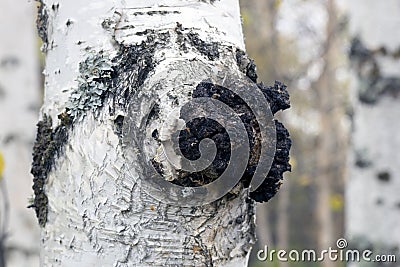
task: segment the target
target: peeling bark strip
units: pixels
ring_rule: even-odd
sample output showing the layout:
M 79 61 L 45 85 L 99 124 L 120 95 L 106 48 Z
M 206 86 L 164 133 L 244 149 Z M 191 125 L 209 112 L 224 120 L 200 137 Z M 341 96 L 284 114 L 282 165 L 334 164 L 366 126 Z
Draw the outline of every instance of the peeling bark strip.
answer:
M 241 33 L 238 3 L 230 0 L 210 1 L 184 0 L 174 1 L 133 1 L 130 6 L 114 7 L 114 1 L 103 1 L 103 6 L 86 4 L 80 16 L 75 16 L 73 3 L 65 0 L 59 4 L 44 0 L 43 6 L 48 15 L 46 25 L 58 31 L 47 31 L 47 42 L 52 44 L 47 56 L 45 100 L 35 148 L 33 166 L 35 199 L 34 204 L 42 228 L 43 266 L 68 266 L 101 264 L 107 266 L 245 266 L 254 240 L 254 202 L 250 197 L 260 201 L 268 201 L 279 188 L 283 172 L 290 169 L 288 154 L 291 144 L 286 129 L 278 122 L 272 123 L 278 138 L 272 167 L 259 189 L 251 194 L 248 187 L 261 156 L 259 147 L 261 140 L 260 127 L 243 99 L 229 93 L 230 88 L 208 80 L 223 80 L 227 77 L 237 77 L 237 83 L 245 80 L 248 87 L 242 89 L 249 93 L 258 89 L 268 102 L 273 113 L 290 107 L 286 86 L 278 82 L 273 86 L 258 84 L 255 64 L 242 50 L 244 45 Z M 159 141 L 165 133 L 160 128 L 174 110 L 182 108 L 187 102 L 203 96 L 225 102 L 234 109 L 244 113 L 241 117 L 251 144 L 251 151 L 245 174 L 229 193 L 216 201 L 203 206 L 185 207 L 169 205 L 143 189 L 143 185 L 148 178 L 144 173 L 143 162 L 166 162 L 159 153 Z M 215 164 L 207 172 L 208 176 L 180 173 L 160 163 L 159 169 L 171 182 L 193 186 L 206 184 L 215 179 L 228 163 L 229 145 L 234 144 L 218 124 L 206 118 L 199 118 L 187 124 L 189 133 L 181 132 L 181 149 L 189 159 L 198 157 L 199 148 L 189 145 L 189 141 L 198 144 L 206 137 L 212 137 L 220 150 Z

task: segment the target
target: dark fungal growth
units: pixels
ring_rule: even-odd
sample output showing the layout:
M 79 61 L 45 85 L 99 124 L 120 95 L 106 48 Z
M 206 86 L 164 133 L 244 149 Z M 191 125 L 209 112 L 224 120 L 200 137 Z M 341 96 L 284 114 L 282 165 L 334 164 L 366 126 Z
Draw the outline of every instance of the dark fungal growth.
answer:
M 400 49 L 390 54 L 387 49 L 383 47 L 373 50 L 368 49 L 359 38 L 354 38 L 351 43 L 351 47 L 349 53 L 349 57 L 352 62 L 361 82 L 359 84 L 358 93 L 359 99 L 362 103 L 369 104 L 375 104 L 382 95 L 389 95 L 394 97 L 398 97 L 400 93 L 400 79 L 397 77 L 384 76 L 381 71 L 378 62 L 379 57 L 387 57 L 395 59 L 399 58 L 399 53 Z
M 185 130 L 180 131 L 179 138 L 179 148 L 184 156 L 190 160 L 196 160 L 200 158 L 199 145 L 204 138 L 208 138 L 213 140 L 217 147 L 217 154 L 210 166 L 202 171 L 194 173 L 183 171 L 178 172 L 172 183 L 183 186 L 195 187 L 207 184 L 218 179 L 228 166 L 231 153 L 231 141 L 225 129 L 217 122 L 213 120 L 205 118 L 197 118 L 187 123 Z M 197 85 L 195 89 L 192 93 L 193 98 L 205 97 L 217 99 L 232 108 L 239 116 L 247 132 L 250 148 L 250 153 L 246 168 L 241 180 L 245 187 L 249 186 L 253 175 L 259 163 L 261 138 L 260 129 L 255 116 L 245 101 L 228 88 L 205 81 Z M 266 178 L 259 188 L 249 196 L 259 202 L 267 201 L 274 196 L 280 187 L 284 172 L 292 170 L 289 163 L 289 151 L 291 146 L 291 142 L 288 132 L 281 122 L 275 121 L 277 138 L 276 150 L 273 162 L 269 172 Z M 285 85 L 279 82 L 275 82 L 274 86 L 267 86 L 261 83 L 257 85 L 264 95 L 266 99 L 270 104 L 271 110 L 274 114 L 280 110 L 286 109 L 290 107 L 289 96 Z M 162 168 L 161 164 L 153 161 L 152 164 L 161 175 L 162 173 Z M 153 137 L 158 135 L 156 132 Z
M 59 116 L 61 122 L 60 125 L 53 129 L 52 126 L 52 119 L 46 115 L 43 116 L 43 120 L 38 123 L 37 126 L 38 130 L 35 144 L 33 150 L 33 160 L 31 172 L 34 176 L 33 183 L 34 181 L 33 188 L 35 196 L 33 204 L 28 207 L 34 208 L 40 225 L 44 227 L 46 223 L 48 207 L 47 208 L 48 200 L 44 188 L 48 176 L 54 165 L 56 159 L 60 154 L 68 139 L 69 129 L 72 126 L 71 119 L 68 114 L 64 113 Z
M 194 187 L 207 184 L 217 179 L 224 171 L 228 165 L 231 152 L 230 141 L 229 136 L 224 127 L 223 127 L 217 122 L 211 119 L 205 118 L 197 118 L 187 123 L 187 130 L 180 132 L 179 139 L 179 145 L 183 155 L 190 160 L 195 160 L 200 158 L 199 145 L 201 140 L 205 138 L 209 138 L 213 140 L 217 148 L 217 153 L 215 158 L 211 165 L 203 171 L 196 173 L 191 173 L 180 171 L 174 181 L 178 185 Z
M 254 60 L 251 59 L 247 57 L 246 53 L 243 51 L 238 49 L 236 52 L 236 61 L 240 71 L 244 73 L 249 78 L 254 82 L 256 83 L 257 81 L 256 64 L 255 66 Z
M 289 154 L 291 146 L 291 141 L 289 133 L 282 123 L 276 120 L 275 119 L 276 129 L 276 150 L 273 162 L 266 178 L 260 186 L 255 191 L 250 193 L 251 198 L 258 202 L 265 202 L 272 198 L 276 194 L 280 187 L 283 179 L 283 173 L 287 171 L 291 171 L 291 166 L 289 162 L 290 157 Z M 284 110 L 290 108 L 289 94 L 286 85 L 278 81 L 275 81 L 274 86 L 267 86 L 262 83 L 256 84 L 263 93 L 270 105 L 270 108 L 273 114 L 281 110 Z M 246 74 L 253 81 L 257 79 L 257 75 L 253 73 L 253 69 L 255 73 L 256 67 L 252 59 L 246 59 L 247 55 L 239 50 L 236 55 L 237 62 L 240 70 Z M 245 68 L 243 68 L 243 61 L 247 63 Z
M 276 120 L 275 122 L 276 126 L 277 139 L 276 150 L 275 156 L 269 172 L 266 178 L 259 188 L 253 192 L 250 193 L 250 197 L 258 202 L 264 202 L 269 200 L 276 194 L 280 187 L 282 182 L 283 177 L 283 173 L 292 169 L 289 163 L 289 153 L 291 146 L 291 141 L 288 130 L 284 126 L 283 124 Z

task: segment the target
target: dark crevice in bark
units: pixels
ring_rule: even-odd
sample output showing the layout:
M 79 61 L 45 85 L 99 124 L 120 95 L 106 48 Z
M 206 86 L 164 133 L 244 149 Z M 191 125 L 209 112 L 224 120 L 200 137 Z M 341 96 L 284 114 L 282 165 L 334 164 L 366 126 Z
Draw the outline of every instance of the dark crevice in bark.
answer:
M 378 62 L 378 57 L 390 57 L 397 60 L 400 56 L 400 49 L 390 54 L 387 49 L 383 47 L 373 50 L 368 49 L 360 39 L 357 37 L 352 40 L 349 55 L 350 59 L 354 65 L 357 74 L 360 81 L 358 85 L 358 95 L 361 102 L 365 104 L 375 104 L 381 96 L 390 95 L 394 97 L 398 97 L 400 93 L 400 78 L 396 77 L 387 77 L 382 74 Z
M 118 115 L 114 121 L 114 131 L 117 136 L 121 137 L 122 135 L 123 124 L 125 119 L 125 116 L 119 115 Z

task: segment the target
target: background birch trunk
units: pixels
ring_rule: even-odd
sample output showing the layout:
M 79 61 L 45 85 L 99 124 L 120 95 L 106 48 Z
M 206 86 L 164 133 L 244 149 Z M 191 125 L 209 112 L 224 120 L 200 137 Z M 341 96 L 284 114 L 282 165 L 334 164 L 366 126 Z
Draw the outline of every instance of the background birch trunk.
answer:
M 1 38 L 0 45 L 0 151 L 4 157 L 5 163 L 4 178 L 0 184 L 0 249 L 3 254 L 5 262 L 9 267 L 18 266 L 37 266 L 39 259 L 39 248 L 37 240 L 39 239 L 39 230 L 32 211 L 27 209 L 28 202 L 32 197 L 31 184 L 32 179 L 29 173 L 31 162 L 31 152 L 35 134 L 35 124 L 37 120 L 37 113 L 40 103 L 38 53 L 34 22 L 35 6 L 27 1 L 18 1 L 0 0 L 0 34 Z M 7 197 L 8 199 L 8 216 L 3 208 Z
M 249 192 L 239 185 L 227 196 L 210 204 L 194 208 L 173 207 L 157 200 L 143 191 L 139 185 L 143 176 L 140 170 L 139 161 L 143 155 L 124 152 L 124 144 L 121 140 L 123 125 L 127 120 L 144 121 L 150 108 L 160 118 L 166 117 L 175 105 L 180 105 L 188 99 L 184 86 L 195 86 L 198 82 L 223 70 L 239 75 L 244 75 L 237 63 L 237 52 L 244 49 L 238 1 L 225 0 L 215 1 L 180 0 L 112 1 L 57 1 L 43 0 L 38 26 L 46 50 L 45 95 L 35 148 L 33 165 L 35 200 L 33 204 L 42 227 L 41 266 L 91 266 L 97 264 L 110 266 L 246 266 L 249 252 L 254 241 L 254 202 L 248 198 Z M 132 116 L 128 109 L 136 106 L 138 111 Z
M 400 240 L 400 231 L 399 227 L 400 217 L 400 179 L 399 175 L 400 157 L 398 152 L 400 148 L 399 121 L 400 111 L 398 98 L 400 85 L 400 63 L 399 59 L 400 43 L 400 19 L 398 15 L 400 11 L 399 1 L 369 1 L 349 1 L 350 22 L 352 38 L 350 57 L 354 76 L 353 89 L 353 105 L 354 109 L 351 158 L 349 176 L 346 195 L 347 204 L 346 221 L 347 234 L 355 247 L 362 249 L 373 249 L 375 253 L 390 254 L 399 254 Z M 372 263 L 366 266 L 378 266 Z

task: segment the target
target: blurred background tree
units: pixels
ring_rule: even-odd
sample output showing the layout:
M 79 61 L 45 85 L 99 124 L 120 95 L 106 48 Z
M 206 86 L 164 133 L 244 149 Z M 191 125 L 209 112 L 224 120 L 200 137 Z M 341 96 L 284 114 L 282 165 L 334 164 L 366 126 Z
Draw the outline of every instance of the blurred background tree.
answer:
M 346 115 L 348 104 L 347 99 L 348 77 L 347 73 L 346 18 L 340 4 L 332 0 L 288 0 L 284 1 L 274 0 L 266 1 L 249 0 L 241 2 L 247 52 L 255 59 L 260 79 L 271 83 L 276 79 L 286 83 L 290 91 L 292 107 L 282 118 L 288 126 L 294 143 L 291 158 L 293 170 L 286 178 L 278 195 L 269 202 L 258 206 L 257 214 L 258 230 L 258 244 L 253 251 L 257 251 L 267 245 L 272 249 L 314 249 L 321 250 L 334 247 L 337 239 L 344 235 L 343 223 L 344 217 L 343 200 L 347 150 L 348 122 Z M 272 266 L 256 260 L 254 252 L 253 266 Z M 341 264 L 327 261 L 322 266 L 338 266 Z M 292 263 L 276 262 L 276 266 L 288 266 Z M 304 263 L 304 266 L 312 266 L 312 263 Z M 301 266 L 298 262 L 292 266 Z
M 27 209 L 32 193 L 32 177 L 30 173 L 32 146 L 35 138 L 36 126 L 41 96 L 39 57 L 39 49 L 35 23 L 36 9 L 34 2 L 5 0 L 0 0 L 0 151 L 4 157 L 4 167 L 3 178 L 0 183 L 0 244 L 1 254 L 5 255 L 7 266 L 39 266 L 39 228 L 32 211 Z

